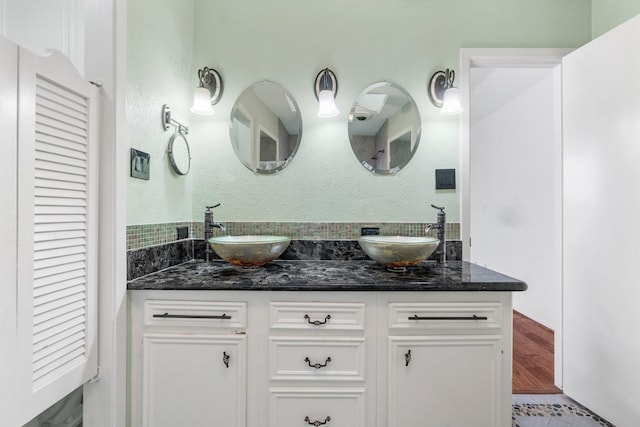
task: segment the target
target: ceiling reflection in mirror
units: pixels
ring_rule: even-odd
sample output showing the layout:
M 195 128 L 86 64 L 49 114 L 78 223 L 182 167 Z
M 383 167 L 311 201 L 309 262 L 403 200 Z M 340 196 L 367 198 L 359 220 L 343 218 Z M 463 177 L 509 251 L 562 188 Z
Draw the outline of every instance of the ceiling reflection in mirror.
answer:
M 387 81 L 383 81 L 371 85 L 362 92 L 353 105 L 349 113 L 348 133 L 352 149 L 361 164 L 369 171 L 380 174 L 395 174 L 407 165 L 417 150 L 421 132 L 421 120 L 416 104 L 408 93 L 402 88 Z
M 236 154 L 245 166 L 256 173 L 263 174 L 270 174 L 278 172 L 287 166 L 296 154 L 300 143 L 302 131 L 302 121 L 298 106 L 292 96 L 279 84 L 267 81 L 263 81 L 255 84 L 244 90 L 236 101 L 231 113 L 230 134 L 232 144 Z

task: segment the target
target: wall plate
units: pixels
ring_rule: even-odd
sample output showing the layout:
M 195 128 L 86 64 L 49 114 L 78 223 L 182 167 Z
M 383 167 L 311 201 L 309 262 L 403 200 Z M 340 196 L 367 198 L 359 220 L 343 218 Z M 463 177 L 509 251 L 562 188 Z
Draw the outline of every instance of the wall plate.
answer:
M 131 154 L 130 158 L 131 170 L 130 177 L 146 180 L 149 180 L 150 164 L 150 154 L 131 148 Z
M 435 190 L 452 189 L 456 189 L 455 173 L 455 169 L 435 169 Z

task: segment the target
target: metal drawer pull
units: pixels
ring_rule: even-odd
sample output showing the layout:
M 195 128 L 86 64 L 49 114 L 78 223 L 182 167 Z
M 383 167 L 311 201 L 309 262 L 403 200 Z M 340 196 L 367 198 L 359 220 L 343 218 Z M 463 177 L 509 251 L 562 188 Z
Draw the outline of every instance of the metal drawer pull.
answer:
M 488 320 L 488 317 L 484 316 L 478 316 L 474 314 L 473 316 L 448 316 L 450 317 L 444 316 L 420 316 L 416 315 L 408 317 L 408 320 Z
M 165 312 L 164 314 L 154 314 L 153 317 L 156 318 L 173 318 L 196 319 L 221 319 L 226 320 L 231 319 L 231 316 L 225 314 L 219 315 L 184 315 L 180 314 L 176 315 L 172 315 Z
M 327 366 L 330 361 L 331 363 L 331 357 L 327 357 L 327 358 L 324 364 L 319 363 L 311 364 L 310 359 L 307 357 L 303 360 L 308 363 L 308 366 L 317 369 L 319 369 Z
M 304 420 L 306 422 L 310 425 L 317 426 L 323 425 L 330 421 L 331 421 L 331 417 L 328 416 L 326 417 L 324 423 L 323 421 L 319 421 L 317 420 L 312 422 L 308 416 L 306 416 Z
M 405 358 L 405 366 L 406 368 L 409 364 L 411 360 L 411 351 L 410 348 L 404 356 Z
M 229 368 L 229 365 L 230 355 L 229 355 L 225 352 L 223 352 L 223 363 L 225 364 L 226 368 Z
M 313 325 L 315 326 L 319 326 L 327 323 L 327 321 L 331 319 L 331 315 L 327 315 L 324 320 L 324 321 L 317 320 L 311 321 L 311 320 L 308 314 L 305 314 L 304 318 L 306 319 L 308 323 Z

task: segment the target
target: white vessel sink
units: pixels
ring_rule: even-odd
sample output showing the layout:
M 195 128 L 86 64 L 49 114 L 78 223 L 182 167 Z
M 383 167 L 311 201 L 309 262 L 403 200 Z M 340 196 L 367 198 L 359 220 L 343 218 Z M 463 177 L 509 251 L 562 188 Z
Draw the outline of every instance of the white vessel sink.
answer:
M 431 255 L 436 249 L 439 243 L 438 239 L 430 237 L 387 236 L 362 236 L 358 239 L 358 243 L 369 257 L 383 265 L 390 267 L 405 267 L 419 264 Z
M 291 240 L 289 237 L 268 235 L 243 235 L 241 236 L 223 236 L 209 238 L 208 242 L 212 249 L 224 260 L 232 264 L 244 267 L 257 267 L 272 261 L 283 253 L 289 245 Z

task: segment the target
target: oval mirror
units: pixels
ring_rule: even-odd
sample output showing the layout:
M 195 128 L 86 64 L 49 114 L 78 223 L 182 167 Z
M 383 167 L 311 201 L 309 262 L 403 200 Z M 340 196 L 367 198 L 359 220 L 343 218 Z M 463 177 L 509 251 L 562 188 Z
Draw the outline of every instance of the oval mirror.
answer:
M 179 175 L 186 175 L 190 169 L 190 150 L 188 142 L 184 133 L 177 130 L 170 139 L 168 149 L 169 160 L 174 171 Z
M 421 121 L 417 106 L 411 96 L 402 88 L 390 82 L 382 81 L 371 85 L 362 92 L 353 105 L 349 113 L 348 133 L 352 149 L 361 164 L 369 171 L 381 174 L 395 174 L 407 165 L 415 153 L 419 143 L 421 131 Z
M 236 101 L 231 113 L 230 136 L 235 153 L 245 166 L 256 173 L 265 174 L 275 173 L 286 167 L 294 157 L 299 147 L 302 131 L 302 121 L 298 106 L 292 96 L 280 85 L 274 82 L 264 81 L 255 84 L 244 90 Z

